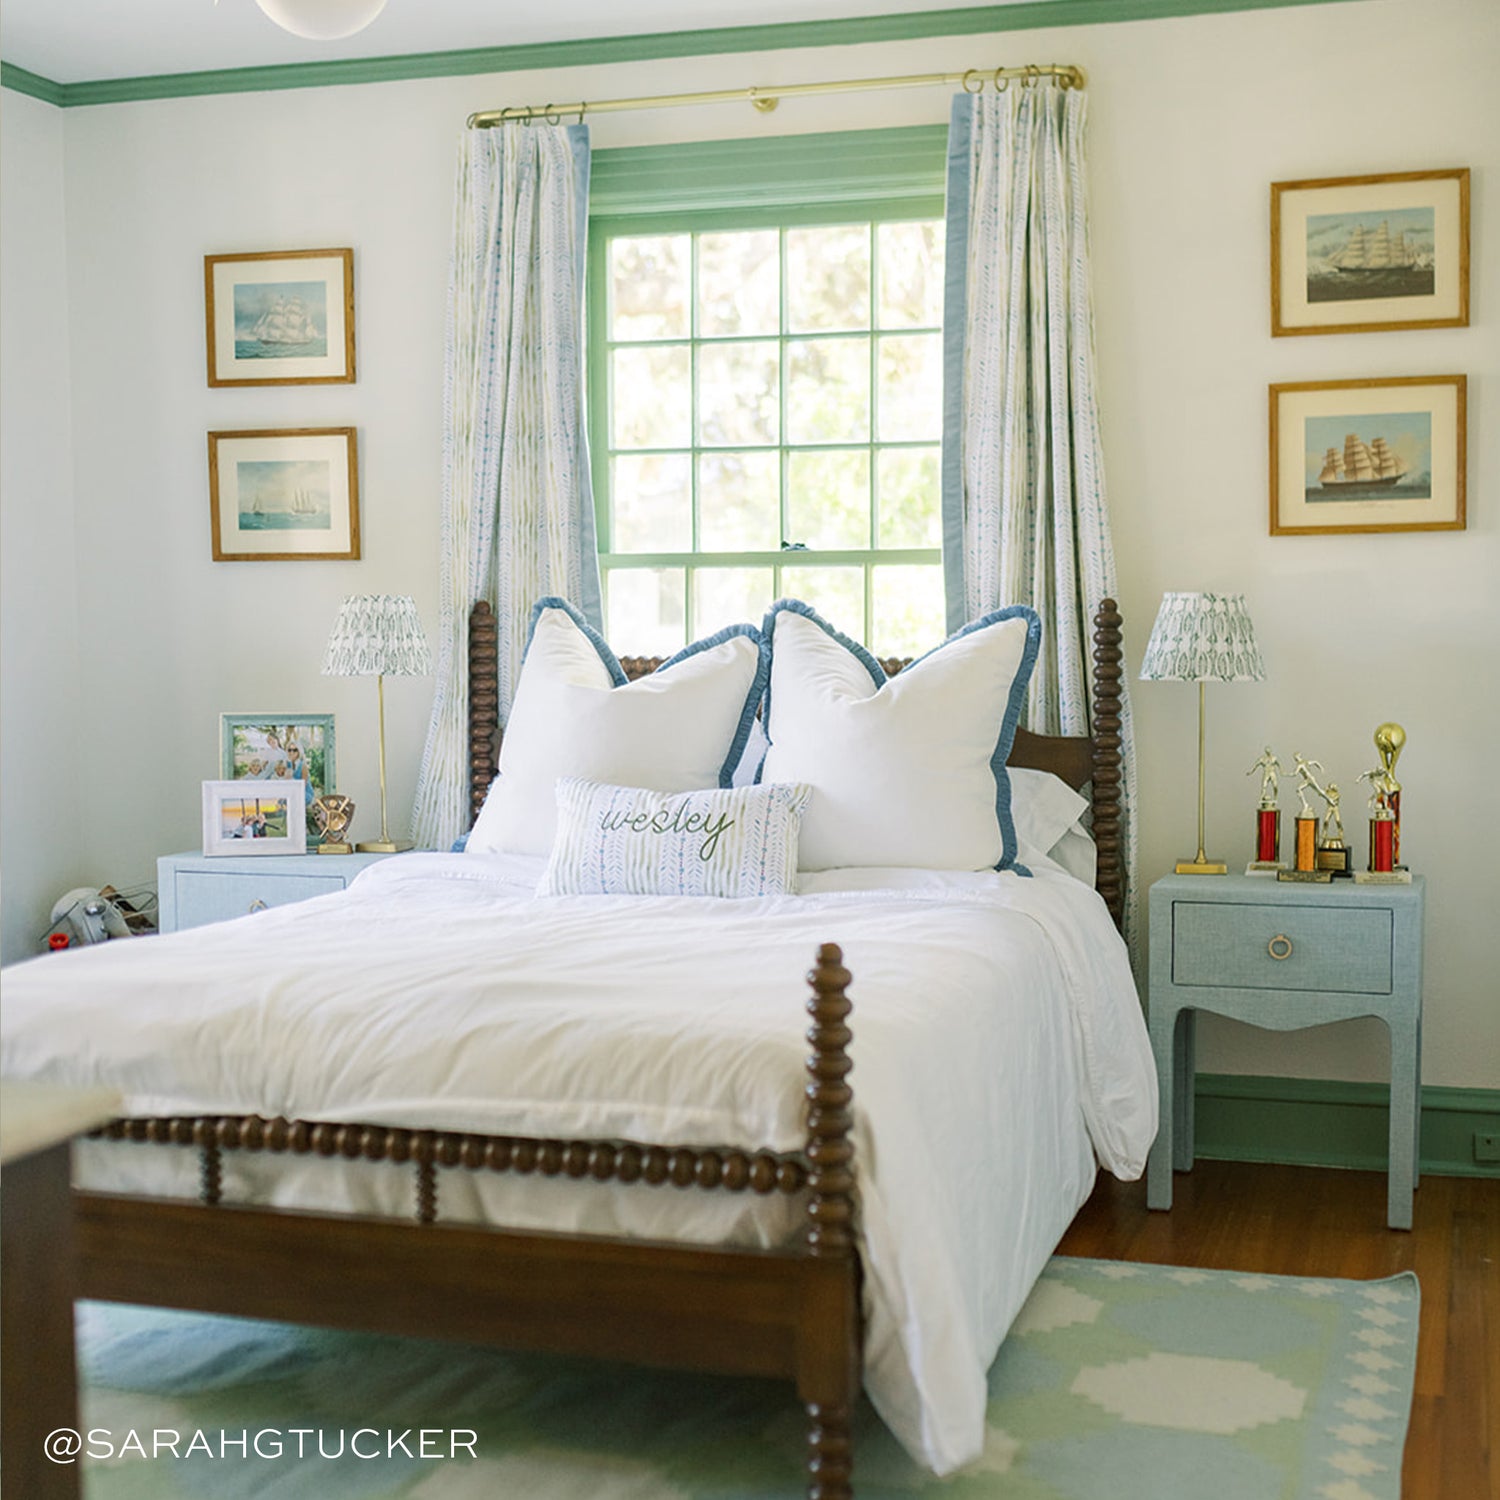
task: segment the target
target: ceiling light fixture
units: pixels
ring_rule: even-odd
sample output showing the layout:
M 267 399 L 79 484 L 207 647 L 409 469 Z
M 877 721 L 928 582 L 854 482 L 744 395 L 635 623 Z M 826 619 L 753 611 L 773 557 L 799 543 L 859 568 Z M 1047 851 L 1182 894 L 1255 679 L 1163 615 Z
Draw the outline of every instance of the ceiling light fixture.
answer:
M 317 40 L 333 40 L 353 35 L 372 23 L 384 8 L 386 0 L 255 0 L 259 7 L 270 19 L 285 30 L 300 37 Z

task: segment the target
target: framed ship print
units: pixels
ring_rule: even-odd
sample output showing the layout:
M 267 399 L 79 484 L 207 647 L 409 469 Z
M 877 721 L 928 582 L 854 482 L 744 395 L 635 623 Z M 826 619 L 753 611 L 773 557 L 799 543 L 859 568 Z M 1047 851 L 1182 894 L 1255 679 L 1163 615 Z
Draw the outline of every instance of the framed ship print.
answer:
M 1449 375 L 1284 384 L 1270 386 L 1270 533 L 1276 535 L 1458 530 L 1465 528 L 1466 422 L 1466 376 Z
M 1466 326 L 1469 322 L 1469 170 L 1455 169 L 1273 183 L 1271 189 L 1271 287 L 1273 336 L 1363 332 Z
M 210 432 L 208 439 L 213 558 L 217 561 L 357 560 L 360 556 L 356 429 L 330 428 Z
M 215 255 L 205 256 L 205 291 L 209 387 L 347 383 L 355 381 L 355 338 L 352 248 Z

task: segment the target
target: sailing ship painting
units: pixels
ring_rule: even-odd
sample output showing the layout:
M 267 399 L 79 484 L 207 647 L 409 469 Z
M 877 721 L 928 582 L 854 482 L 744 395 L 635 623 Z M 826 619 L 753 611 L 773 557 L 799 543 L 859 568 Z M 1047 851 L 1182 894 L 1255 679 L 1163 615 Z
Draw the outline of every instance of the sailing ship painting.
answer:
M 1305 495 L 1309 503 L 1382 500 L 1414 500 L 1431 498 L 1431 413 L 1410 412 L 1310 417 L 1306 419 L 1304 447 L 1306 476 Z
M 233 290 L 235 359 L 274 359 L 320 357 L 327 355 L 327 286 L 323 281 L 297 282 L 235 283 Z
M 1430 207 L 1307 216 L 1307 299 L 1309 303 L 1433 295 L 1435 286 L 1435 215 Z
M 243 530 L 331 530 L 332 480 L 330 465 L 325 461 L 273 460 L 269 461 L 241 461 L 236 464 L 239 528 Z

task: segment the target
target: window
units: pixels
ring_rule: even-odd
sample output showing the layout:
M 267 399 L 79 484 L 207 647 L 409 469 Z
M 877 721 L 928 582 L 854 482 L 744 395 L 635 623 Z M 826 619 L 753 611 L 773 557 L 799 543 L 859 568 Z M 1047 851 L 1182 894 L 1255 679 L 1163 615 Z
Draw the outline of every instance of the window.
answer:
M 760 220 L 743 210 L 592 222 L 590 234 L 590 424 L 608 636 L 619 649 L 663 654 L 736 619 L 757 621 L 776 596 L 798 596 L 883 653 L 908 654 L 931 648 L 944 634 L 939 492 L 942 385 L 943 224 L 929 196 L 915 212 L 909 200 L 885 210 L 805 207 Z

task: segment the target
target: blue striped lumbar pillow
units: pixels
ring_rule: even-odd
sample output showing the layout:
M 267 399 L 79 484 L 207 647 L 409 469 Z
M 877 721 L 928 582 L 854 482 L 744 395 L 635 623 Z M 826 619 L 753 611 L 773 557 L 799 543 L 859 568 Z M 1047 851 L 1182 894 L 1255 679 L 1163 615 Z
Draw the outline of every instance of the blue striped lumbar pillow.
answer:
M 811 788 L 791 783 L 671 793 L 608 785 L 566 776 L 556 782 L 557 830 L 550 859 L 537 894 L 636 894 L 723 897 L 753 897 L 792 891 L 798 867 L 798 835 Z

